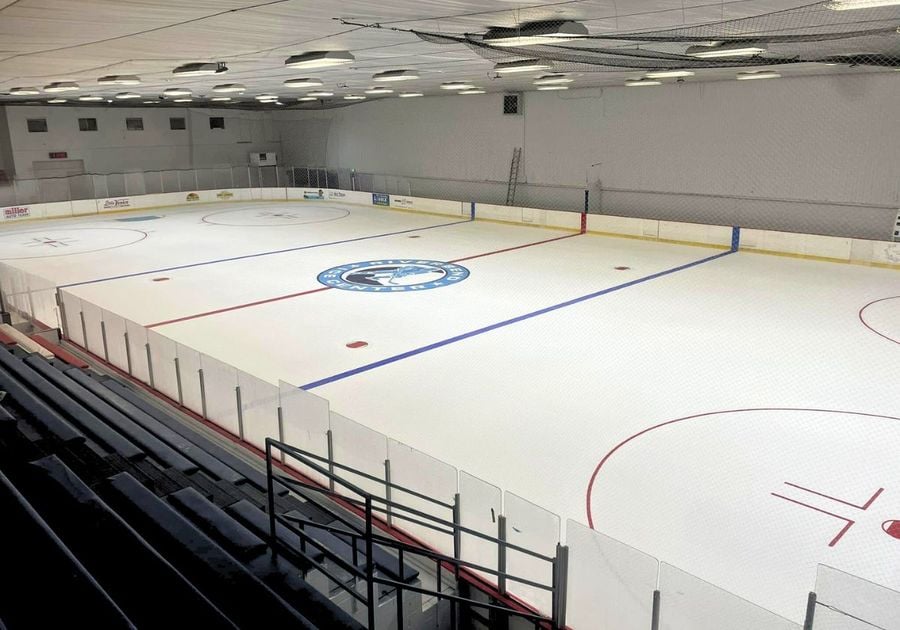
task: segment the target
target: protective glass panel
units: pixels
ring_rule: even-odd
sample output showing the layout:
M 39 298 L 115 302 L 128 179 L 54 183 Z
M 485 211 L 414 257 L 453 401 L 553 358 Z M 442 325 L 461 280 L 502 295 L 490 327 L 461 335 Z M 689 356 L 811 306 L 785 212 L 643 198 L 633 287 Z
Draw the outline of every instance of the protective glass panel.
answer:
M 817 570 L 816 591 L 818 602 L 815 618 L 815 629 L 820 628 L 820 612 L 826 608 L 846 619 L 844 626 L 836 625 L 832 627 L 852 627 L 850 622 L 857 620 L 866 622 L 872 629 L 879 628 L 894 630 L 900 629 L 900 592 L 895 591 L 825 565 L 819 565 Z
M 824 606 L 817 606 L 815 612 L 813 630 L 882 630 L 881 627 L 873 626 L 863 621 L 849 617 L 845 614 L 835 610 L 830 609 Z M 898 626 L 885 626 L 883 630 L 892 630 Z
M 152 330 L 147 330 L 147 337 L 150 350 L 150 356 L 152 375 L 152 380 L 154 388 L 174 401 L 180 401 L 176 367 L 175 360 L 176 356 L 176 343 L 170 339 Z
M 239 435 L 239 426 L 236 397 L 237 377 L 237 369 L 201 353 L 200 361 L 203 374 L 207 418 L 234 435 Z
M 725 627 L 731 630 L 799 630 L 800 626 L 771 612 L 668 564 L 661 562 L 659 585 L 661 603 L 660 630 L 720 630 Z
M 333 439 L 334 462 L 377 478 L 383 480 L 385 471 L 384 463 L 387 457 L 387 440 L 386 436 L 336 413 L 331 412 L 331 428 Z M 335 473 L 364 491 L 380 497 L 385 497 L 385 490 L 383 481 L 375 481 L 336 466 Z M 350 497 L 360 498 L 353 492 L 336 484 L 335 490 Z M 383 504 L 378 503 L 376 507 L 383 510 Z
M 569 559 L 567 605 L 567 623 L 576 628 L 600 627 L 621 630 L 646 630 L 651 627 L 653 591 L 656 587 L 659 568 L 659 563 L 655 558 L 606 536 L 570 519 L 567 523 L 566 542 L 569 548 Z
M 102 312 L 100 308 L 82 299 L 82 313 L 84 320 L 84 329 L 86 336 L 86 348 L 93 354 L 99 357 L 106 358 L 105 348 L 103 342 L 103 333 L 101 324 L 102 320 Z
M 397 488 L 391 488 L 391 499 L 398 504 L 432 516 L 441 521 L 452 522 L 454 497 L 457 491 L 457 471 L 454 467 L 399 442 L 388 439 L 388 455 L 392 483 L 435 500 L 421 498 Z M 426 517 L 414 514 L 399 507 L 392 507 L 392 524 L 447 555 L 454 555 L 452 527 L 431 521 Z M 441 531 L 406 520 L 404 516 L 428 523 Z
M 460 519 L 462 526 L 496 539 L 498 532 L 498 518 L 502 513 L 502 493 L 501 489 L 461 470 L 459 476 L 460 510 Z M 461 557 L 465 560 L 493 570 L 497 570 L 498 554 L 497 544 L 491 540 L 487 540 L 473 534 L 463 532 L 461 539 Z M 477 571 L 477 573 L 495 585 L 498 578 L 493 574 Z
M 203 415 L 203 408 L 199 372 L 201 365 L 199 352 L 193 349 L 176 343 L 176 355 L 178 359 L 179 372 L 182 388 L 182 405 L 199 414 Z
M 108 311 L 102 311 L 102 317 L 105 331 L 107 350 L 107 360 L 116 367 L 124 371 L 128 372 L 128 358 L 126 346 L 126 319 Z
M 507 522 L 506 526 L 507 542 L 551 558 L 555 556 L 560 536 L 560 517 L 511 493 L 507 492 L 504 495 L 504 513 Z M 552 566 L 550 562 L 513 549 L 507 549 L 507 573 L 547 586 L 552 586 Z M 550 615 L 552 611 L 552 595 L 550 591 L 508 580 L 507 585 L 508 591 L 533 605 L 544 614 Z
M 283 431 L 282 439 L 286 444 L 326 459 L 328 455 L 328 444 L 327 433 L 330 427 L 330 419 L 329 402 L 325 399 L 303 390 L 294 385 L 282 381 L 279 385 L 280 403 L 282 413 Z M 328 481 L 327 477 L 311 469 L 296 459 L 287 456 L 285 463 L 310 478 L 326 485 Z M 313 460 L 319 466 L 327 469 L 327 463 L 319 460 Z
M 265 450 L 265 441 L 267 437 L 278 438 L 278 414 L 279 392 L 277 387 L 243 372 L 238 372 L 238 383 L 240 388 L 244 437 L 246 441 L 260 449 Z
M 77 298 L 65 291 L 61 291 L 60 294 L 64 312 L 65 320 L 66 335 L 71 342 L 82 347 L 85 347 L 84 334 L 81 319 L 81 300 Z
M 126 319 L 127 346 L 131 363 L 131 375 L 144 383 L 150 383 L 150 375 L 146 352 L 147 332 L 145 328 Z

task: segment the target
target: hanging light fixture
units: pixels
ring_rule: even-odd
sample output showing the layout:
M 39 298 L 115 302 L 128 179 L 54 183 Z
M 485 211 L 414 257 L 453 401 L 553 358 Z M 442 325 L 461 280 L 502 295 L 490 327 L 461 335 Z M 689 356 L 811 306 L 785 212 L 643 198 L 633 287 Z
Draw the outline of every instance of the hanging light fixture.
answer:
M 290 79 L 283 81 L 283 86 L 291 88 L 314 88 L 323 86 L 322 80 L 315 78 L 298 78 L 296 79 Z
M 780 78 L 782 76 L 780 73 L 773 71 L 750 71 L 746 72 L 739 72 L 736 76 L 736 80 L 745 80 L 768 79 Z
M 486 94 L 485 90 L 480 88 L 473 88 L 471 89 L 467 89 L 459 91 L 458 94 L 465 95 L 469 95 Z
M 405 92 L 398 95 L 401 98 L 406 98 L 419 97 L 424 96 L 424 94 L 420 92 Z
M 163 91 L 163 95 L 168 97 L 177 96 L 188 96 L 192 94 L 192 90 L 185 88 L 168 88 Z
M 743 57 L 752 56 L 767 52 L 766 48 L 755 42 L 742 42 L 728 42 L 710 46 L 704 45 L 692 46 L 687 48 L 685 54 L 698 58 L 706 59 L 711 58 Z
M 570 88 L 564 85 L 544 85 L 537 88 L 538 91 L 552 91 L 567 90 Z
M 518 61 L 497 63 L 494 67 L 494 72 L 498 74 L 506 74 L 538 71 L 550 69 L 552 65 L 537 59 L 527 59 Z
M 9 90 L 9 94 L 15 96 L 36 95 L 40 94 L 40 90 L 35 87 L 15 87 Z
M 173 74 L 180 76 L 199 76 L 220 74 L 228 71 L 227 65 L 221 62 L 197 62 L 180 65 L 173 70 Z
M 285 60 L 285 65 L 289 67 L 298 68 L 321 68 L 348 64 L 353 62 L 356 58 L 348 51 L 314 51 L 292 56 Z
M 364 100 L 368 97 L 361 95 L 355 95 L 349 94 L 351 95 L 346 95 L 342 98 L 345 100 Z
M 533 81 L 533 85 L 551 85 L 569 83 L 573 82 L 574 80 L 562 74 L 552 74 L 548 75 L 544 75 L 539 77 Z
M 55 98 L 47 101 L 48 104 L 60 104 L 68 102 L 67 99 Z
M 384 87 L 373 87 L 365 90 L 365 94 L 376 95 L 392 94 L 395 90 Z
M 105 100 L 102 96 L 85 95 L 78 98 L 79 101 L 88 102 L 97 102 Z
M 44 86 L 44 91 L 48 93 L 54 93 L 70 91 L 76 91 L 80 89 L 80 86 L 74 82 L 54 82 Z
M 647 72 L 645 76 L 650 79 L 677 78 L 681 78 L 693 76 L 696 74 L 692 71 L 686 70 L 664 70 L 662 71 L 657 71 Z
M 114 95 L 117 100 L 130 100 L 142 98 L 143 97 L 139 94 L 131 92 L 125 92 Z
M 112 84 L 125 85 L 136 85 L 141 84 L 141 79 L 136 75 L 107 75 L 109 76 L 100 77 L 97 82 L 101 85 L 108 85 Z
M 242 84 L 233 83 L 229 84 L 223 84 L 217 85 L 212 88 L 212 91 L 218 93 L 239 93 L 244 92 L 247 88 Z
M 629 87 L 657 86 L 662 84 L 660 80 L 642 79 L 634 79 L 630 80 L 626 80 L 625 85 Z
M 450 82 L 446 82 L 441 84 L 439 89 L 450 90 L 459 90 L 474 89 L 475 85 L 470 83 L 458 81 L 454 81 Z
M 536 45 L 543 44 L 547 45 L 574 40 L 589 35 L 588 29 L 582 24 L 574 21 L 542 21 L 523 24 L 517 27 L 495 27 L 488 30 L 482 40 L 486 44 L 501 47 L 512 47 Z
M 389 82 L 411 80 L 419 79 L 420 75 L 416 72 L 412 70 L 391 70 L 377 73 L 373 75 L 372 80 L 378 82 Z

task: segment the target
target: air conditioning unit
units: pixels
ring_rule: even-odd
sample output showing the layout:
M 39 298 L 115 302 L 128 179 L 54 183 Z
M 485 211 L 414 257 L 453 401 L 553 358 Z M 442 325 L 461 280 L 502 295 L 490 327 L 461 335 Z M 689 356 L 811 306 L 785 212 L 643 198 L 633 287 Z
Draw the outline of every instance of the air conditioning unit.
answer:
M 265 153 L 250 153 L 250 164 L 254 166 L 273 166 L 277 165 L 277 154 L 273 152 L 269 152 Z

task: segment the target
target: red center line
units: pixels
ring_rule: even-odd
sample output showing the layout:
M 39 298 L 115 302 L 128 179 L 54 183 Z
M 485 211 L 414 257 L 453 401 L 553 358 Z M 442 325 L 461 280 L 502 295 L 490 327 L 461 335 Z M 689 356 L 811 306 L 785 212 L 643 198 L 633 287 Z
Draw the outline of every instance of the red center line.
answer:
M 236 305 L 154 323 L 144 326 L 149 329 L 233 311 L 312 294 L 333 289 L 330 287 L 320 287 L 315 289 Z M 525 244 L 456 259 L 447 262 L 455 263 L 531 247 L 582 235 L 582 233 L 575 233 Z

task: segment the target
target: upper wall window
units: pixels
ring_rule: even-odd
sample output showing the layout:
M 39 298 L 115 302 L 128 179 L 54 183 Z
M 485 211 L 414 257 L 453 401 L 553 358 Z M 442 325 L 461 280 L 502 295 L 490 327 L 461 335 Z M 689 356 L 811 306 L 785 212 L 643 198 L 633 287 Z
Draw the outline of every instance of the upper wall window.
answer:
M 48 127 L 46 119 L 27 119 L 27 126 L 28 132 L 35 133 L 48 131 Z
M 143 119 L 141 118 L 126 118 L 126 129 L 132 131 L 144 131 Z
M 98 131 L 97 119 L 95 118 L 79 118 L 79 131 Z
M 225 129 L 225 121 L 224 117 L 209 117 L 209 123 L 210 129 Z
M 183 117 L 170 117 L 170 130 L 186 130 L 186 119 Z

